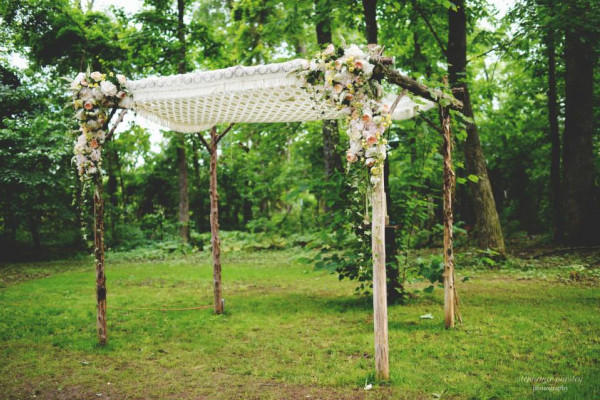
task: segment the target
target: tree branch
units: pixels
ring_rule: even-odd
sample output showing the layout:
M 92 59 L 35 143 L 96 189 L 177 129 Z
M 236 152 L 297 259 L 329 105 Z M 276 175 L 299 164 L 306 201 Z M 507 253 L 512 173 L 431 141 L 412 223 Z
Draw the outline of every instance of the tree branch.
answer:
M 448 102 L 447 107 L 456 111 L 462 111 L 463 103 L 452 96 L 445 93 L 439 90 L 433 89 L 409 77 L 402 74 L 398 71 L 381 64 L 375 60 L 374 63 L 378 69 L 374 73 L 374 75 L 379 75 L 385 78 L 389 82 L 399 86 L 418 96 L 419 96 L 438 104 L 442 98 Z
M 414 7 L 417 12 L 424 21 L 430 31 L 434 37 L 440 48 L 444 56 L 447 56 L 447 50 L 443 43 L 441 39 L 426 16 L 421 8 L 417 6 L 415 1 Z
M 504 50 L 504 53 L 506 53 L 512 45 L 521 35 L 521 33 L 517 33 L 508 43 L 500 43 L 494 46 L 488 50 L 467 60 L 467 63 L 471 62 L 471 61 L 484 56 L 494 51 L 499 49 Z
M 438 132 L 438 133 L 443 134 L 443 130 L 432 121 L 421 113 L 417 113 L 417 115 L 425 121 L 431 127 Z
M 217 136 L 215 146 L 219 143 L 222 138 L 227 134 L 234 125 L 234 123 L 230 123 L 230 124 L 222 133 Z
M 106 134 L 105 140 L 106 142 L 110 140 L 119 124 L 123 119 L 128 110 L 129 109 L 123 109 L 118 116 L 111 129 L 107 135 Z M 116 108 L 112 111 L 111 118 L 113 114 L 114 116 L 114 112 L 116 112 Z
M 211 153 L 211 148 L 209 144 L 203 136 L 201 132 L 196 132 L 196 134 L 200 140 L 201 142 L 205 147 L 208 152 Z

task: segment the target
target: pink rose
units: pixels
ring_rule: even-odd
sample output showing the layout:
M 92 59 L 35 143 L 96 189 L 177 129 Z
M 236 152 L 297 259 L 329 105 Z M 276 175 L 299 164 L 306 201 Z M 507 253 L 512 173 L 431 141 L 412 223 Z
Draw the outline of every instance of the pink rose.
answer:
M 375 163 L 375 159 L 373 158 L 369 158 L 365 159 L 365 165 L 369 167 L 373 166 Z
M 89 110 L 93 109 L 94 106 L 92 101 L 90 100 L 89 100 L 85 102 L 84 107 L 87 110 Z
M 384 104 L 381 108 L 381 112 L 382 114 L 386 114 L 390 112 L 390 106 L 388 104 Z
M 358 157 L 357 156 L 354 152 L 348 151 L 346 155 L 346 158 L 349 163 L 353 163 L 357 161 Z
M 367 143 L 370 145 L 374 145 L 377 141 L 377 136 L 374 134 L 368 134 L 366 138 Z
M 126 97 L 126 93 L 124 91 L 120 91 L 117 93 L 117 97 L 121 99 L 125 98 Z
M 365 123 L 369 123 L 371 120 L 371 115 L 369 114 L 364 114 L 362 117 L 362 119 Z
M 334 91 L 336 94 L 340 94 L 342 92 L 343 88 L 344 87 L 340 84 L 338 83 L 333 86 Z
M 353 100 L 354 98 L 354 94 L 350 93 L 347 93 L 345 97 L 346 100 Z
M 84 79 L 82 79 L 80 83 L 80 85 L 84 86 L 88 86 L 88 84 L 86 80 Z
M 94 149 L 97 149 L 99 146 L 98 140 L 94 139 L 90 142 L 90 146 Z
M 325 50 L 325 54 L 330 55 L 334 54 L 335 50 L 334 46 L 333 44 L 329 44 Z

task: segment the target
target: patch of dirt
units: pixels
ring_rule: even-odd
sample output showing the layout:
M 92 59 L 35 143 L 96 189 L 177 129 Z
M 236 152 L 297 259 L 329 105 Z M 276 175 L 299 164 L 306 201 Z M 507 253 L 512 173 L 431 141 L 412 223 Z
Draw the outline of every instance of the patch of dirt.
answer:
M 115 387 L 108 387 L 101 393 L 80 385 L 66 386 L 59 389 L 46 387 L 42 384 L 29 383 L 20 387 L 8 394 L 7 400 L 23 400 L 27 399 L 46 400 L 160 400 L 168 399 L 187 400 L 348 400 L 419 400 L 430 399 L 430 396 L 408 393 L 400 395 L 398 391 L 386 386 L 378 386 L 369 391 L 356 387 L 331 387 L 315 386 L 287 383 L 272 379 L 261 379 L 236 375 L 230 375 L 220 372 L 215 372 L 201 382 L 196 382 L 185 379 L 176 383 L 173 388 L 173 382 L 164 381 L 165 386 L 170 386 L 170 393 L 165 395 L 163 389 L 152 385 L 134 384 L 135 393 L 121 391 Z

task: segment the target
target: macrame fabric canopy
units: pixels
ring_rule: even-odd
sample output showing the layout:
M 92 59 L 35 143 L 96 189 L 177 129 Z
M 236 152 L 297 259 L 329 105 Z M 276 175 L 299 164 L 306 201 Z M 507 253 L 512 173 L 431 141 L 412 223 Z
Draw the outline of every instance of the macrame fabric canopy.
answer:
M 154 77 L 128 82 L 127 87 L 134 100 L 133 108 L 138 114 L 171 130 L 187 133 L 201 131 L 221 123 L 254 123 L 310 121 L 341 118 L 345 115 L 324 101 L 315 101 L 307 91 L 302 88 L 302 79 L 294 72 L 300 68 L 308 68 L 310 61 L 298 59 L 288 62 L 248 67 L 238 66 L 212 71 L 203 71 L 163 77 Z M 392 116 L 393 120 L 403 120 L 412 118 L 420 111 L 424 111 L 432 107 L 433 103 L 423 100 L 418 104 L 408 96 L 403 96 L 396 107 Z M 398 96 L 393 94 L 387 94 L 382 101 L 391 105 Z

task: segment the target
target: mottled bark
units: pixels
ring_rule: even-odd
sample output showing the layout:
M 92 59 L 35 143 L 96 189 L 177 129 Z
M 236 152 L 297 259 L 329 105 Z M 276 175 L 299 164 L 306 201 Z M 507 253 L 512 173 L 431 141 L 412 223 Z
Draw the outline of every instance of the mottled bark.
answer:
M 212 252 L 213 266 L 214 298 L 214 310 L 217 315 L 223 313 L 222 285 L 221 274 L 220 243 L 219 218 L 217 180 L 217 165 L 218 151 L 217 153 L 218 144 L 216 127 L 211 128 L 210 157 L 210 215 Z
M 473 233 L 477 240 L 479 248 L 496 250 L 501 256 L 505 256 L 505 246 L 501 227 L 491 186 L 476 124 L 473 122 L 466 125 L 467 137 L 463 145 L 463 149 L 465 157 L 465 172 L 469 175 L 476 175 L 478 178 L 477 182 L 468 181 L 468 193 L 470 202 L 474 215 L 474 228 Z M 449 31 L 447 51 L 448 68 L 450 83 L 455 90 L 455 97 L 463 103 L 462 113 L 473 120 L 473 114 L 466 77 L 467 51 L 465 2 L 461 0 L 452 1 L 457 7 L 456 11 L 452 9 L 448 9 L 449 21 Z
M 582 24 L 574 24 L 568 27 L 565 38 L 565 58 L 566 68 L 565 91 L 565 127 L 563 137 L 563 156 L 564 214 L 565 218 L 564 231 L 564 240 L 570 244 L 585 245 L 600 242 L 600 236 L 594 228 L 598 211 L 594 206 L 594 196 L 596 189 L 594 183 L 594 164 L 593 145 L 594 123 L 593 96 L 594 72 L 594 49 L 592 45 L 592 34 L 586 31 Z
M 443 162 L 443 215 L 444 237 L 443 241 L 444 255 L 444 271 L 443 275 L 444 291 L 444 320 L 446 329 L 454 327 L 455 321 L 455 315 L 458 311 L 458 307 L 457 302 L 458 298 L 456 294 L 454 266 L 453 239 L 453 193 L 455 185 L 455 175 L 452 164 L 452 139 L 450 127 L 450 117 L 448 109 L 442 107 L 440 112 L 441 118 L 443 142 L 442 148 Z
M 102 177 L 99 176 L 94 179 L 94 194 L 93 198 L 94 210 L 94 253 L 96 268 L 96 284 L 97 306 L 97 332 L 98 340 L 100 345 L 106 345 L 107 341 L 106 297 L 107 293 L 106 286 L 106 280 L 104 268 L 104 221 L 103 217 L 104 209 L 104 204 L 102 182 Z

